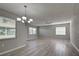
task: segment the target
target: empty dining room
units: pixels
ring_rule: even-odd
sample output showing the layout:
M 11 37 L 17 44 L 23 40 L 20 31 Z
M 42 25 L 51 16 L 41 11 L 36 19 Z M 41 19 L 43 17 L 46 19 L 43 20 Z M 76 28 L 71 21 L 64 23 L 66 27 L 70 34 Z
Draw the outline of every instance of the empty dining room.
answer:
M 0 56 L 79 56 L 79 3 L 0 3 Z

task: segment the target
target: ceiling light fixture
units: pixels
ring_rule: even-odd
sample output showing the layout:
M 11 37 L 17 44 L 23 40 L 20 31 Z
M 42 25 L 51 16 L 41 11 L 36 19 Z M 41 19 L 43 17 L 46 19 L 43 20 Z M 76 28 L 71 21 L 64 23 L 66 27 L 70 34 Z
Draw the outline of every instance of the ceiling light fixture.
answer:
M 25 5 L 24 5 L 25 11 L 25 15 L 20 18 L 18 16 L 17 21 L 21 21 L 23 23 L 27 23 L 25 22 L 29 23 L 33 22 L 33 19 L 30 18 L 29 20 L 27 16 L 26 18 L 26 10 L 27 6 Z
M 33 19 L 29 19 L 29 21 L 33 22 Z
M 17 21 L 21 21 L 21 18 L 17 18 Z
M 28 21 L 29 24 L 31 21 Z

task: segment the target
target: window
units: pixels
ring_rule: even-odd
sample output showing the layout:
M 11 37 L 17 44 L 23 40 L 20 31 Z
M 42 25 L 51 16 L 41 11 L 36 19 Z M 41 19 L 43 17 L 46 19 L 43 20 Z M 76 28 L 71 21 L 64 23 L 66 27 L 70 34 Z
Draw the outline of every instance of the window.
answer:
M 56 27 L 56 35 L 66 35 L 66 27 Z
M 29 28 L 29 34 L 36 34 L 36 28 L 30 27 Z
M 29 27 L 29 34 L 32 34 L 33 32 L 33 28 L 31 27 Z
M 33 34 L 36 34 L 36 28 L 33 28 Z
M 7 28 L 7 35 L 15 35 L 15 29 L 13 28 Z
M 1 17 L 0 15 L 0 39 L 13 38 L 17 37 L 16 36 L 16 21 L 12 19 L 4 17 Z

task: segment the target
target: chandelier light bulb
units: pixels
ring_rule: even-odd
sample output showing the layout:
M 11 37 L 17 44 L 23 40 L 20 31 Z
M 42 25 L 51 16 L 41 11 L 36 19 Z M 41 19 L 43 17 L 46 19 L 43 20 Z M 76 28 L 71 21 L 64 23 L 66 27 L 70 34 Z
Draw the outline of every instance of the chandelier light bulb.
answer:
M 17 21 L 21 21 L 21 18 L 17 18 Z
M 33 22 L 33 19 L 29 19 L 29 21 Z
M 23 15 L 22 19 L 25 20 L 28 18 L 24 16 Z
M 23 23 L 25 23 L 23 19 L 22 22 Z
M 31 21 L 28 21 L 29 24 Z

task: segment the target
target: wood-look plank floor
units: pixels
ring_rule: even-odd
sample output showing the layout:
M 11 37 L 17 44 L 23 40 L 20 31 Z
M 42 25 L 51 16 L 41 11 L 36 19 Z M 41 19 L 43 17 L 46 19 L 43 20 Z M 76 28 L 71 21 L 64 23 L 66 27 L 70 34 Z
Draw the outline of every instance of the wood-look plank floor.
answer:
M 22 48 L 22 51 L 18 51 L 20 52 L 15 54 L 15 55 L 20 56 L 78 56 L 79 54 L 74 48 L 71 44 L 69 40 L 57 39 L 39 39 L 37 40 L 27 41 L 26 46 L 23 50 Z

